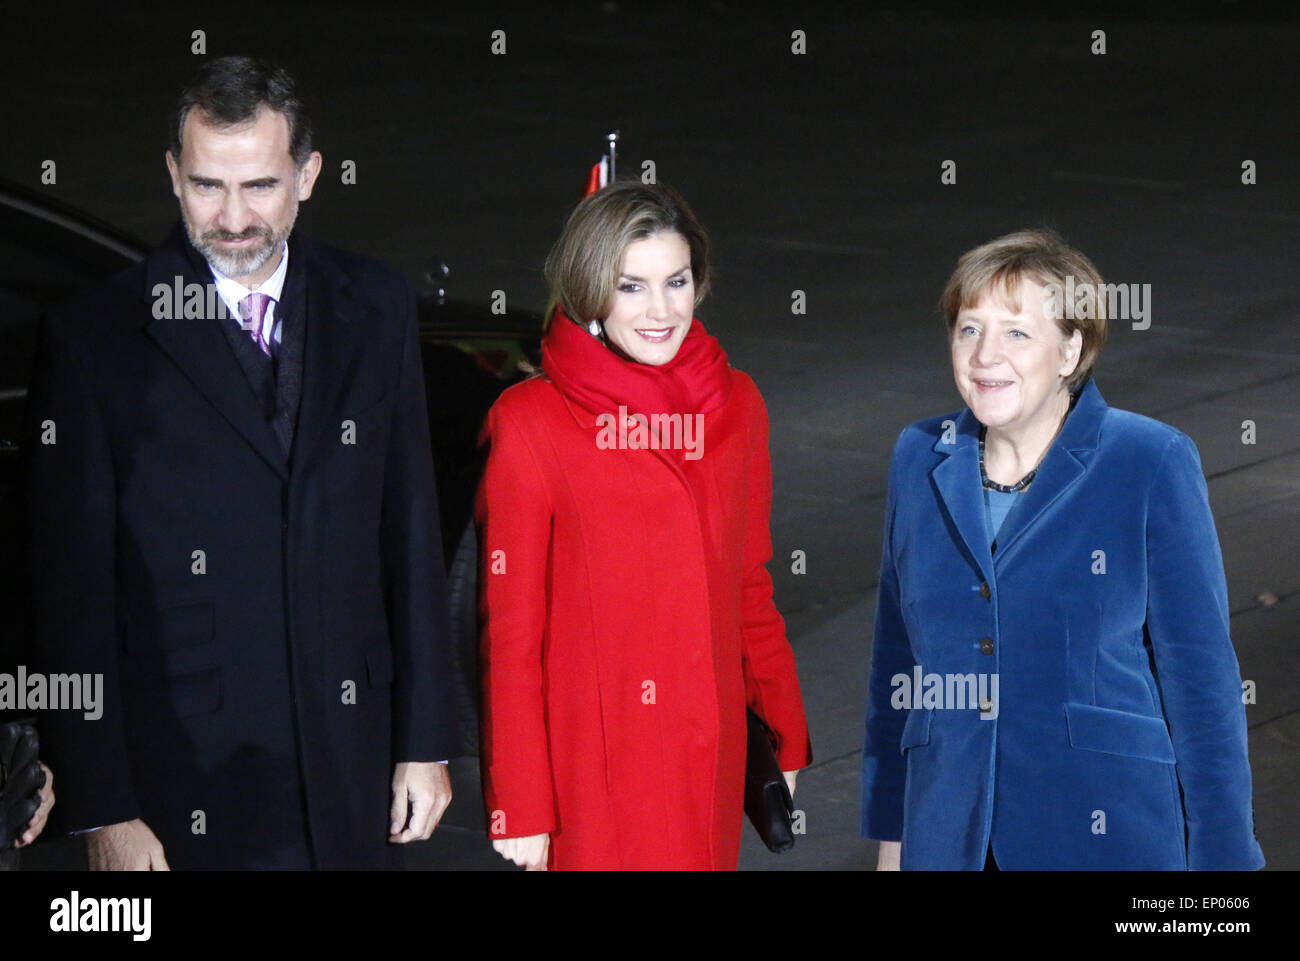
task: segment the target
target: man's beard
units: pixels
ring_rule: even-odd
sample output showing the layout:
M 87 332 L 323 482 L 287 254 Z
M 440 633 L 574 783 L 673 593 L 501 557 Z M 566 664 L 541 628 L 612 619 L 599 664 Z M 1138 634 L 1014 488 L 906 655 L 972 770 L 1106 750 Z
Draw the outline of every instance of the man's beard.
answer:
M 267 228 L 250 228 L 240 234 L 232 234 L 219 230 L 211 230 L 198 237 L 187 216 L 182 217 L 191 243 L 215 269 L 225 276 L 233 278 L 243 277 L 255 272 L 265 265 L 282 247 L 292 230 L 295 217 L 291 217 L 288 223 L 280 232 Z M 216 245 L 216 241 L 231 241 L 245 239 L 251 237 L 262 237 L 262 242 L 243 250 L 225 251 Z

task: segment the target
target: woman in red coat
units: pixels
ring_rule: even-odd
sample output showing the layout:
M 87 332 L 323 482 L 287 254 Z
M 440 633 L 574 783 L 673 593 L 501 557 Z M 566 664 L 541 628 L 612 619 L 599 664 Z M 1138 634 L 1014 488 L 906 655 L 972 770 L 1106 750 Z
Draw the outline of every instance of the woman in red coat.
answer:
M 481 557 L 482 776 L 491 838 L 504 857 L 534 869 L 736 869 L 742 828 L 747 705 L 770 725 L 778 743 L 777 757 L 789 783 L 811 756 L 793 655 L 773 600 L 769 573 L 771 480 L 766 410 L 752 379 L 735 369 L 692 312 L 708 284 L 707 239 L 685 202 L 669 188 L 632 182 L 608 186 L 579 203 L 546 263 L 547 279 L 557 306 L 543 345 L 543 374 L 506 390 L 491 410 L 482 435 L 489 454 L 476 505 Z

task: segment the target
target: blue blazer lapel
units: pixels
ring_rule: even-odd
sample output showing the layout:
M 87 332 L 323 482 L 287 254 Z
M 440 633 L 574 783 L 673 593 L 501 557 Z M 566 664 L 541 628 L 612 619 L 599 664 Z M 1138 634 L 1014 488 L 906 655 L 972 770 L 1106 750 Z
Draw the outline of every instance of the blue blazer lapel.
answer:
M 967 407 L 956 419 L 954 443 L 946 443 L 943 435 L 932 449 L 947 456 L 931 472 L 932 479 L 951 521 L 987 580 L 993 582 L 992 572 L 1004 566 L 1040 517 L 1082 479 L 1087 470 L 1090 452 L 1097 449 L 1101 424 L 1108 407 L 1091 378 L 1040 465 L 1034 480 L 1021 497 L 1025 499 L 1009 514 L 997 539 L 998 548 L 995 559 L 990 553 L 978 464 L 978 441 L 980 425 Z
M 961 537 L 972 560 L 982 573 L 985 581 L 993 583 L 992 566 L 980 479 L 978 457 L 978 439 L 979 423 L 968 408 L 958 416 L 951 431 L 943 433 L 932 449 L 945 457 L 931 470 L 930 477 L 944 507 L 951 525 Z
M 1002 567 L 1040 517 L 1082 479 L 1087 470 L 1090 455 L 1084 452 L 1096 451 L 1102 421 L 1107 407 L 1094 383 L 1089 379 L 1061 430 L 1041 462 L 1034 480 L 1023 494 L 1025 500 L 1011 513 L 997 539 L 996 568 Z

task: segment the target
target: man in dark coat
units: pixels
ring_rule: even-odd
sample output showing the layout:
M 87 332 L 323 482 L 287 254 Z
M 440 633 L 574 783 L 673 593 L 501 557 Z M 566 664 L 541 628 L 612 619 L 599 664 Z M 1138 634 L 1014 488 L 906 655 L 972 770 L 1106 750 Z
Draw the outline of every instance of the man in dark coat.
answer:
M 299 202 L 308 198 L 322 164 L 288 74 L 247 58 L 222 58 L 205 66 L 182 96 L 166 160 L 183 217 L 156 253 L 44 323 L 30 401 L 31 505 L 38 664 L 46 671 L 103 675 L 103 712 L 47 711 L 42 728 L 46 759 L 61 776 L 56 814 L 64 831 L 86 831 L 92 868 L 380 868 L 400 866 L 399 843 L 428 837 L 452 797 L 444 761 L 454 745 L 444 579 L 413 291 L 397 270 L 292 233 Z

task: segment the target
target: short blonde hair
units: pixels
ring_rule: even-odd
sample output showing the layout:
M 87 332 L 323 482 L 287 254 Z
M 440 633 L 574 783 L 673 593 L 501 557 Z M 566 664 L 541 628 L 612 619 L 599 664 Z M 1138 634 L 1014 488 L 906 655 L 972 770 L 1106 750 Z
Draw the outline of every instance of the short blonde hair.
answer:
M 1106 297 L 1101 295 L 1102 279 L 1096 268 L 1084 254 L 1067 244 L 1053 231 L 1046 229 L 1018 231 L 995 239 L 962 255 L 940 298 L 939 307 L 946 320 L 950 341 L 960 310 L 974 307 L 986 292 L 998 294 L 1011 310 L 1020 311 L 1020 282 L 1026 277 L 1046 287 L 1054 285 L 1060 292 L 1059 315 L 1053 318 L 1064 336 L 1069 337 L 1077 329 L 1083 338 L 1080 360 L 1065 386 L 1072 391 L 1085 382 L 1091 374 L 1107 337 Z
M 583 325 L 595 319 L 603 319 L 611 305 L 628 245 L 664 231 L 679 233 L 689 246 L 696 306 L 704 299 L 710 284 L 709 244 L 706 232 L 682 197 L 669 186 L 620 180 L 583 199 L 572 212 L 562 232 L 546 259 L 544 271 L 550 294 L 572 320 Z

